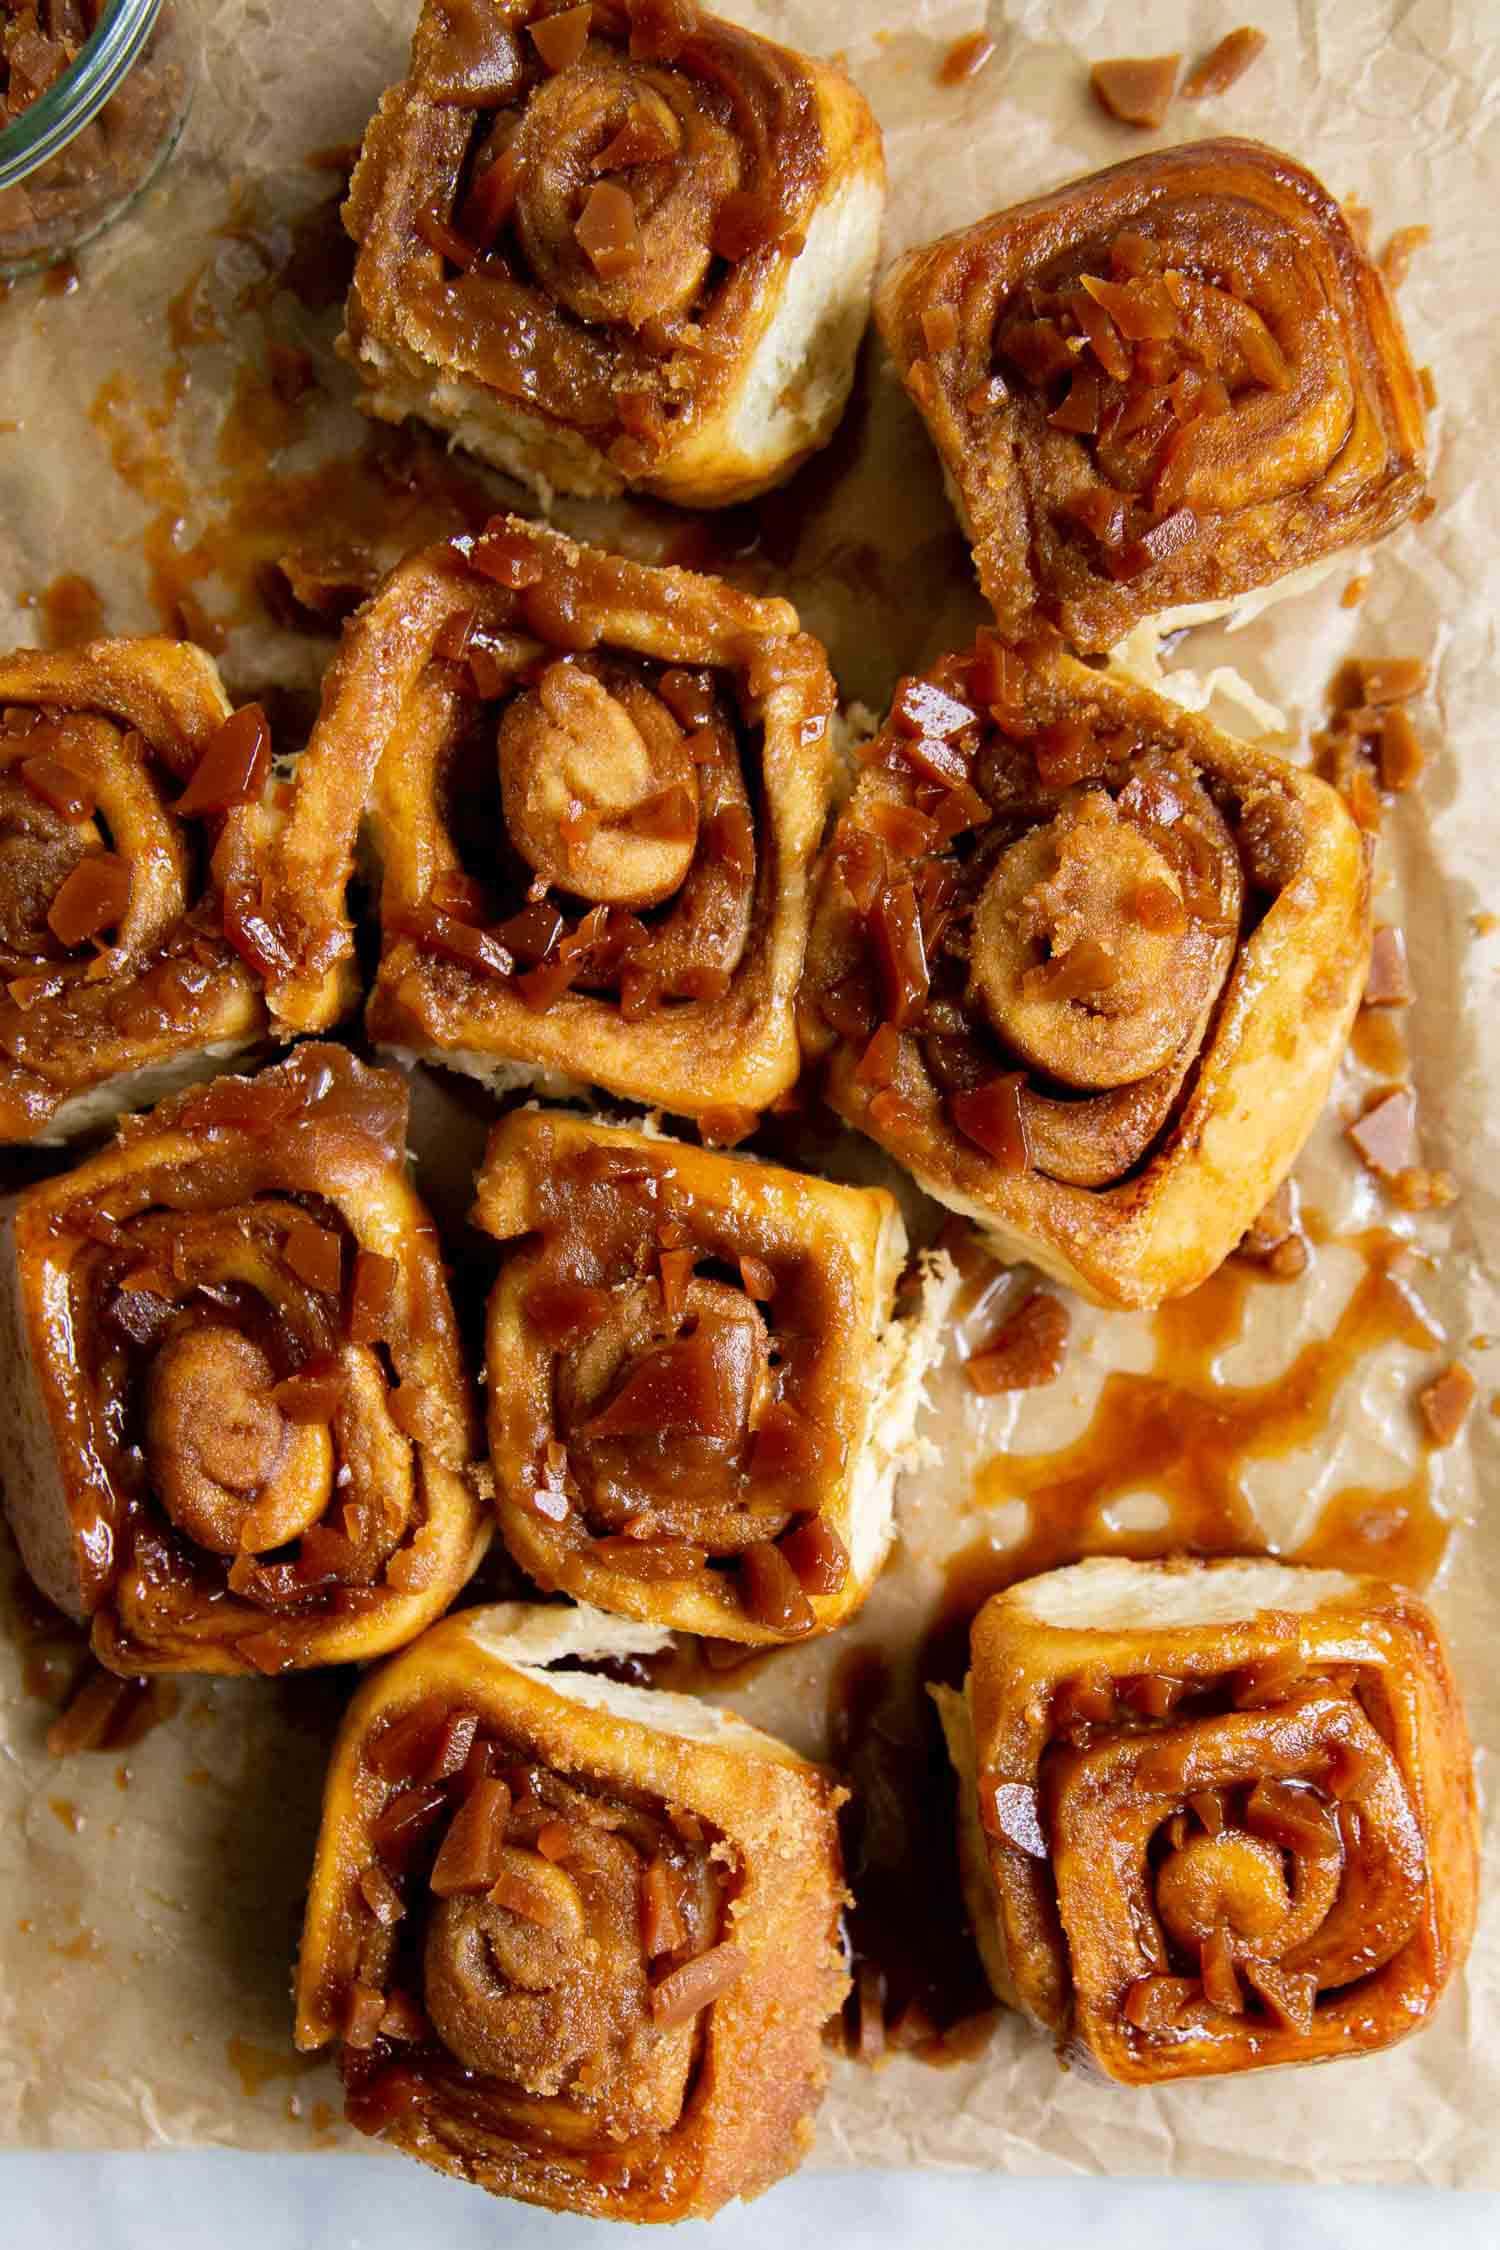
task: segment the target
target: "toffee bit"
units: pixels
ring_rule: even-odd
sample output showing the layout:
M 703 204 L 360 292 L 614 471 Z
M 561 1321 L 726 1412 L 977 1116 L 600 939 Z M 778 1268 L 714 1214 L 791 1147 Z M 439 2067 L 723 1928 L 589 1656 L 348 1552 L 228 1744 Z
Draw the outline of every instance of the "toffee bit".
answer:
M 345 2044 L 354 2050 L 365 2050 L 374 2046 L 386 2008 L 385 1994 L 372 1987 L 356 1982 L 350 1986 L 347 1999 L 343 2036 Z
M 118 930 L 130 906 L 132 879 L 130 863 L 114 852 L 98 852 L 81 859 L 62 882 L 47 911 L 47 924 L 61 945 L 72 949 L 109 929 Z
M 1421 693 L 1427 685 L 1428 667 L 1421 658 L 1379 658 L 1357 661 L 1356 668 L 1360 698 L 1364 705 L 1377 708 L 1405 701 Z
M 1456 1440 L 1468 1420 L 1477 1392 L 1477 1383 L 1471 1371 L 1462 1362 L 1455 1362 L 1419 1392 L 1417 1405 L 1433 1447 L 1445 1448 Z
M 1291 1180 L 1283 1182 L 1246 1232 L 1238 1247 L 1238 1254 L 1263 1267 L 1274 1279 L 1282 1281 L 1295 1279 L 1306 1270 L 1309 1260 L 1309 1243 L 1299 1227 L 1295 1191 Z
M 376 1861 L 371 1861 L 360 1873 L 357 1880 L 359 1890 L 372 1915 L 382 1927 L 390 1928 L 405 1915 L 406 1908 L 400 1892 Z
M 1379 1096 L 1347 1129 L 1347 1134 L 1367 1168 L 1384 1178 L 1394 1179 L 1413 1166 L 1416 1150 L 1416 1097 L 1411 1087 L 1400 1087 Z
M 19 768 L 23 784 L 62 818 L 73 824 L 89 820 L 97 809 L 98 793 L 91 781 L 76 773 L 62 760 L 46 754 L 38 754 L 23 760 Z
M 600 278 L 607 281 L 621 277 L 637 265 L 643 253 L 634 202 L 626 190 L 611 181 L 599 181 L 590 190 L 574 230 L 575 237 Z
M 1041 1290 L 1031 1293 L 985 1344 L 966 1361 L 964 1371 L 970 1389 L 983 1398 L 1010 1391 L 1040 1387 L 1055 1380 L 1064 1362 L 1071 1318 L 1061 1299 Z
M 1457 1183 L 1450 1172 L 1418 1166 L 1409 1166 L 1402 1169 L 1390 1183 L 1389 1191 L 1393 1200 L 1402 1208 L 1414 1212 L 1446 1207 L 1457 1199 Z
M 957 1130 L 991 1156 L 1004 1174 L 1019 1174 L 1029 1168 L 1031 1155 L 1022 1098 L 1026 1080 L 1023 1073 L 1006 1073 L 973 1090 L 957 1092 L 948 1098 L 948 1113 Z
M 487 1777 L 477 1782 L 450 1822 L 430 1874 L 430 1889 L 439 1898 L 488 1891 L 497 1881 L 503 1865 L 505 1827 L 511 1804 L 511 1792 L 504 1781 Z
M 1229 90 L 1262 53 L 1268 42 L 1266 34 L 1254 27 L 1244 26 L 1230 32 L 1188 72 L 1180 88 L 1182 97 L 1189 100 L 1217 97 Z
M 94 1664 L 88 1672 L 65 1710 L 49 1727 L 46 1740 L 49 1754 L 58 1759 L 78 1752 L 106 1749 L 120 1742 L 131 1716 L 151 1690 L 148 1681 L 121 1677 Z
M 812 1631 L 817 1620 L 795 1570 L 778 1548 L 767 1540 L 749 1545 L 740 1556 L 739 1587 L 746 1613 L 753 1621 L 787 1637 L 796 1639 Z
M 806 1594 L 828 1596 L 840 1592 L 847 1581 L 850 1567 L 850 1553 L 839 1535 L 820 1515 L 814 1515 L 785 1534 L 779 1543 L 781 1552 Z
M 555 74 L 569 68 L 583 56 L 588 38 L 592 15 L 591 0 L 584 0 L 584 4 L 553 15 L 546 16 L 528 26 L 529 34 L 547 70 Z
M 748 1965 L 744 1954 L 732 1943 L 721 1943 L 671 1971 L 651 1987 L 651 2010 L 657 2027 L 670 2028 L 691 2020 L 740 1980 Z
M 1391 289 L 1399 289 L 1408 277 L 1413 255 L 1431 241 L 1431 231 L 1427 224 L 1405 226 L 1394 232 L 1382 251 L 1379 262 L 1383 277 Z
M 1364 1008 L 1399 1007 L 1409 1005 L 1414 997 L 1410 980 L 1406 944 L 1403 931 L 1396 925 L 1380 925 L 1374 931 L 1371 959 L 1362 1001 Z
M 1143 130 L 1156 130 L 1164 122 L 1176 85 L 1180 53 L 1150 58 L 1115 58 L 1099 62 L 1091 69 L 1090 84 L 1097 103 L 1113 118 Z
M 1403 793 L 1413 787 L 1421 775 L 1425 762 L 1425 754 L 1408 714 L 1402 705 L 1393 705 L 1382 712 L 1378 742 L 1377 763 L 1381 788 L 1394 793 Z
M 982 30 L 960 38 L 949 47 L 936 72 L 937 83 L 949 87 L 957 86 L 975 77 L 995 54 L 995 43 Z

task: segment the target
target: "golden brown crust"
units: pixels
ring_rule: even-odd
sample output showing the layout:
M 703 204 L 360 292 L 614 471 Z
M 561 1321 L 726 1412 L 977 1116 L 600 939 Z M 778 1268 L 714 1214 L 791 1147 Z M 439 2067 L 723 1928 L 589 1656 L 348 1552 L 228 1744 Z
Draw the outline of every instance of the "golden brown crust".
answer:
M 1477 1886 L 1477 1823 L 1469 1747 L 1461 1707 L 1434 1621 L 1417 1597 L 1379 1581 L 1261 1562 L 1150 1564 L 1096 1560 L 1026 1582 L 989 1602 L 975 1623 L 968 1694 L 989 1889 L 969 1889 L 1001 1995 L 1110 2077 L 1129 2084 L 1335 2058 L 1385 2047 L 1425 2022 L 1470 1944 Z
M 678 0 L 596 0 L 584 30 L 536 0 L 428 0 L 415 31 L 409 77 L 387 93 L 366 135 L 345 218 L 359 249 L 343 347 L 359 369 L 373 411 L 396 417 L 411 404 L 514 472 L 562 489 L 615 493 L 629 485 L 698 506 L 743 499 L 784 475 L 829 435 L 847 387 L 868 299 L 884 173 L 880 136 L 867 105 L 842 74 Z M 788 418 L 783 442 L 762 455 L 736 426 L 756 352 L 801 276 L 798 259 L 820 212 L 856 178 L 868 179 L 872 204 L 850 281 L 857 301 L 834 367 L 780 368 L 777 388 L 830 381 L 826 412 Z M 762 421 L 783 413 L 768 395 Z
M 501 1536 L 532 1579 L 613 1613 L 744 1642 L 772 1644 L 835 1628 L 860 1606 L 888 1548 L 892 1464 L 878 1437 L 887 1325 L 906 1243 L 893 1200 L 881 1190 L 851 1188 L 555 1112 L 520 1111 L 496 1128 L 479 1184 L 477 1222 L 512 1249 L 491 1296 L 487 1350 L 488 1412 Z
M 1037 609 L 1083 651 L 1107 650 L 1146 616 L 1179 604 L 1222 601 L 1394 528 L 1424 492 L 1422 397 L 1391 298 L 1335 202 L 1310 174 L 1280 153 L 1250 141 L 1216 139 L 1139 156 L 905 255 L 877 292 L 877 318 L 908 389 L 924 415 L 970 529 L 981 583 L 1003 629 L 1020 632 Z
M 1190 1289 L 1226 1257 L 1289 1169 L 1321 1107 L 1360 997 L 1370 945 L 1367 854 L 1356 828 L 1329 787 L 1117 677 L 1081 666 L 1046 636 L 1012 651 L 983 634 L 975 648 L 902 685 L 825 856 L 799 1014 L 807 1051 L 827 1056 L 826 1093 L 839 1114 L 890 1149 L 935 1196 L 971 1216 L 1004 1246 L 1103 1303 L 1150 1304 Z
M 233 940 L 234 910 L 267 865 L 279 818 L 272 801 L 268 736 L 253 794 L 226 808 L 180 817 L 173 808 L 232 712 L 214 663 L 188 643 L 144 638 L 95 641 L 57 652 L 18 649 L 0 662 L 0 1141 L 67 1137 L 150 1095 L 152 1077 L 251 1045 L 270 1030 L 260 977 Z M 120 912 L 111 915 L 110 884 L 119 885 Z M 77 886 L 96 885 L 92 904 Z
M 262 1672 L 367 1658 L 404 1644 L 450 1604 L 482 1555 L 486 1533 L 469 1478 L 478 1436 L 434 1227 L 405 1177 L 405 1087 L 335 1047 L 308 1046 L 253 1080 L 224 1077 L 125 1124 L 112 1147 L 17 1198 L 5 1224 L 3 1386 L 15 1436 L 5 1469 L 5 1503 L 29 1570 L 51 1600 L 90 1626 L 95 1653 L 119 1672 Z
M 784 602 L 755 600 L 707 578 L 609 557 L 515 518 L 499 518 L 486 534 L 408 559 L 351 624 L 329 678 L 285 846 L 286 885 L 269 909 L 297 966 L 275 997 L 292 1018 L 314 1029 L 336 1013 L 354 966 L 343 897 L 365 804 L 383 865 L 381 965 L 368 1015 L 376 1039 L 499 1078 L 559 1074 L 686 1114 L 765 1106 L 794 1081 L 799 1061 L 791 1008 L 807 935 L 809 868 L 827 811 L 833 690 L 822 653 Z
M 549 2208 L 645 2222 L 709 2215 L 732 2197 L 756 2194 L 801 2161 L 827 2073 L 820 2032 L 847 1988 L 836 1939 L 843 1889 L 834 1814 L 839 1794 L 783 1746 L 685 1698 L 621 1689 L 595 1676 L 542 1669 L 572 1644 L 588 1649 L 587 1613 L 516 1608 L 473 1611 L 437 1627 L 364 1686 L 348 1712 L 331 1764 L 297 1980 L 297 2041 L 306 2049 L 380 2021 L 393 1992 L 401 1994 L 405 2034 L 346 2037 L 342 2055 L 352 2121 L 444 2172 Z M 481 1896 L 482 1852 L 468 1892 L 437 1910 L 426 1880 L 455 1804 L 481 1772 L 502 1776 L 499 1826 L 488 1829 L 512 1899 L 531 1889 L 554 1907 L 558 1944 L 526 1996 L 507 1986 L 507 1963 L 530 1943 L 512 1913 Z M 426 1834 L 404 1868 L 376 1831 L 383 1811 L 413 1783 L 400 1769 L 398 1727 L 414 1712 L 436 1741 L 466 1735 L 466 1773 L 433 1790 Z M 469 2014 L 448 2020 L 463 2045 L 485 2039 L 527 2080 L 459 2071 L 426 2011 L 448 2012 L 452 1923 L 465 1913 L 492 1922 L 499 1949 Z M 728 1976 L 704 2008 L 675 2020 L 651 1992 L 702 1956 Z M 600 1829 L 614 1858 L 639 1869 L 643 1918 L 613 1923 Z M 648 1894 L 662 1878 L 682 1905 L 678 1924 L 656 1929 Z M 579 1899 L 595 1941 L 586 1977 L 573 1976 Z M 541 2008 L 548 2030 L 535 2045 L 529 2015 Z

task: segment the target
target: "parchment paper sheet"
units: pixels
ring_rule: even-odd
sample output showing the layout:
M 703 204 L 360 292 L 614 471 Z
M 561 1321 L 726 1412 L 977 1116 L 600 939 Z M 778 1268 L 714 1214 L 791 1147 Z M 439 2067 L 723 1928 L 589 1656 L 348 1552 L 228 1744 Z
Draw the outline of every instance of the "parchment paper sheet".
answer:
M 1291 1543 L 1330 1489 L 1401 1483 L 1416 1457 L 1413 1389 L 1474 1336 L 1497 1332 L 1500 1026 L 1492 1001 L 1500 938 L 1474 935 L 1470 917 L 1500 900 L 1500 835 L 1495 826 L 1500 540 L 1495 417 L 1500 396 L 1500 17 L 1454 0 L 1255 0 L 1270 49 L 1226 99 L 1174 108 L 1164 135 L 1140 136 L 1101 117 L 1086 94 L 1090 57 L 1205 48 L 1241 18 L 1203 0 L 1015 0 L 988 13 L 995 58 L 965 87 L 940 89 L 935 66 L 978 14 L 946 0 L 734 0 L 745 20 L 814 51 L 839 42 L 885 128 L 892 184 L 887 252 L 1129 153 L 1202 132 L 1251 132 L 1285 147 L 1374 211 L 1376 240 L 1407 221 L 1434 226 L 1401 298 L 1416 352 L 1437 374 L 1437 516 L 1381 549 L 1363 608 L 1338 606 L 1350 569 L 1229 644 L 1238 663 L 1304 727 L 1343 653 L 1432 654 L 1428 775 L 1389 824 L 1382 915 L 1406 924 L 1420 999 L 1410 1014 L 1429 1163 L 1453 1168 L 1463 1189 L 1450 1213 L 1406 1225 L 1432 1258 L 1417 1287 L 1449 1339 L 1445 1354 L 1391 1350 L 1361 1367 L 1332 1429 L 1309 1458 L 1253 1465 L 1249 1481 L 1268 1536 Z M 211 2144 L 298 2150 L 337 2143 L 333 2072 L 292 2061 L 286 1990 L 330 1709 L 348 1682 L 184 1686 L 177 1716 L 129 1752 L 56 1764 L 42 1750 L 46 1710 L 21 1692 L 17 1652 L 0 1639 L 0 2144 L 67 2147 Z M 307 152 L 357 137 L 382 86 L 399 74 L 416 0 L 200 0 L 209 69 L 182 151 L 142 209 L 82 258 L 82 286 L 66 297 L 19 286 L 0 310 L 0 645 L 37 637 L 32 595 L 62 570 L 88 572 L 117 631 L 155 627 L 140 533 L 152 519 L 186 549 L 224 519 L 220 436 L 237 367 L 273 333 L 313 350 L 320 387 L 290 419 L 276 473 L 359 447 L 349 376 L 328 350 L 337 319 L 286 298 L 236 311 L 295 219 L 331 192 Z M 1044 2040 L 1007 2018 L 981 2060 L 942 2071 L 899 2058 L 877 2073 L 838 2066 L 817 2162 L 1467 2183 L 1500 2182 L 1500 1913 L 1493 1881 L 1468 1977 L 1427 2033 L 1391 2055 L 1334 2069 L 1131 2094 L 1059 2072 Z M 897 675 L 959 639 L 980 614 L 926 440 L 870 352 L 846 430 L 780 513 L 782 553 L 746 567 L 797 600 L 851 697 L 879 707 Z M 980 1407 L 948 1370 L 937 1390 L 943 1469 L 907 1481 L 901 1553 L 853 1633 L 889 1647 L 921 1629 L 946 1555 L 985 1528 L 971 1506 L 973 1470 L 1000 1447 L 1048 1448 L 1083 1427 L 1106 1369 L 1150 1363 L 1149 1322 L 1078 1311 L 1065 1375 L 1048 1390 Z M 1500 1364 L 1471 1348 L 1482 1391 L 1469 1442 L 1435 1461 L 1434 1488 L 1459 1525 L 1436 1597 L 1468 1696 L 1484 1781 L 1500 1736 L 1500 1526 L 1481 1512 L 1500 1449 L 1488 1404 Z M 1225 1356 L 1227 1379 L 1265 1376 L 1333 1320 L 1356 1265 L 1330 1249 L 1296 1288 L 1254 1290 L 1248 1335 Z M 313 686 L 330 644 L 279 632 L 210 580 L 202 599 L 233 623 L 223 661 L 235 693 Z M 1337 1228 L 1388 1216 L 1339 1137 L 1369 1079 L 1350 1065 L 1298 1178 Z M 830 1649 L 786 1655 L 726 1697 L 815 1750 Z M 664 512 L 593 511 L 565 519 L 653 552 Z M 168 332 L 167 303 L 201 267 L 197 319 Z M 391 541 L 415 527 L 392 503 Z M 286 542 L 269 507 L 266 552 Z

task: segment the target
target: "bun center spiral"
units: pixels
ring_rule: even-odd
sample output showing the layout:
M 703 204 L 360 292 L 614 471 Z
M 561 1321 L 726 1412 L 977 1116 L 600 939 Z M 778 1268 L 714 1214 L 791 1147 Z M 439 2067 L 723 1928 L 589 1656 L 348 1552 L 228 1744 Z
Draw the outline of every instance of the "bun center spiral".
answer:
M 533 91 L 511 144 L 519 175 L 514 224 L 533 275 L 549 295 L 583 321 L 638 327 L 648 319 L 669 320 L 690 311 L 711 268 L 713 223 L 721 202 L 741 185 L 742 153 L 725 102 L 683 72 L 649 66 L 601 46 Z M 595 190 L 604 181 L 617 190 L 608 224 L 594 232 Z
M 263 1552 L 295 1540 L 320 1520 L 332 1499 L 334 1460 L 329 1430 L 321 1424 L 289 1425 L 273 1398 L 276 1379 L 269 1357 L 253 1339 L 234 1328 L 191 1318 L 166 1338 L 150 1365 L 147 1382 L 146 1453 L 155 1492 L 171 1521 L 198 1546 L 221 1555 Z
M 1166 1065 L 1180 1042 L 1184 1011 L 1196 1008 L 1217 989 L 1207 960 L 1195 957 L 1180 881 L 1158 846 L 1120 814 L 1106 791 L 1089 791 L 1063 808 L 1054 821 L 1026 833 L 1000 855 L 974 910 L 969 988 L 1000 1037 L 1031 1066 L 1074 1088 L 1101 1089 L 1131 1083 Z
M 558 662 L 506 706 L 499 724 L 498 749 L 505 820 L 514 845 L 543 882 L 597 904 L 639 908 L 661 904 L 682 887 L 696 854 L 700 810 L 697 772 L 680 726 L 643 681 L 622 681 L 613 688 L 581 668 Z

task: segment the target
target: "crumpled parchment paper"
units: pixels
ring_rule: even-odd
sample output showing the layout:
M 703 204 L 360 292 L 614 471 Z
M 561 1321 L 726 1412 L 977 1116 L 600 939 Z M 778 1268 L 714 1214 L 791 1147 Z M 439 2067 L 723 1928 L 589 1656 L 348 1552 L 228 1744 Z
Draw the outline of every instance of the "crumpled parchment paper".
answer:
M 885 128 L 891 175 L 887 254 L 1075 174 L 1176 138 L 1240 131 L 1280 144 L 1372 210 L 1376 243 L 1406 222 L 1432 225 L 1400 299 L 1417 358 L 1435 369 L 1436 514 L 1235 637 L 1200 632 L 1177 661 L 1233 660 L 1305 738 L 1347 653 L 1430 656 L 1432 689 L 1416 714 L 1431 755 L 1423 784 L 1388 820 L 1379 913 L 1406 926 L 1419 998 L 1408 1019 L 1428 1164 L 1450 1167 L 1462 1189 L 1450 1211 L 1398 1222 L 1420 1249 L 1412 1285 L 1445 1339 L 1430 1353 L 1392 1346 L 1357 1367 L 1315 1447 L 1251 1464 L 1246 1480 L 1267 1540 L 1294 1546 L 1333 1489 L 1403 1484 L 1420 1458 L 1415 1389 L 1459 1353 L 1482 1385 L 1466 1441 L 1430 1460 L 1432 1492 L 1455 1526 L 1435 1596 L 1467 1695 L 1484 1787 L 1500 1733 L 1500 1530 L 1483 1512 L 1498 1460 L 1495 1246 L 1500 1224 L 1500 1013 L 1491 1004 L 1500 945 L 1483 918 L 1500 900 L 1494 733 L 1500 698 L 1500 514 L 1495 475 L 1500 247 L 1500 23 L 1450 0 L 1265 0 L 1252 11 L 1269 49 L 1222 100 L 1175 105 L 1162 135 L 1141 136 L 1102 117 L 1087 93 L 1087 62 L 1121 52 L 1200 54 L 1239 19 L 1198 0 L 1010 0 L 983 19 L 996 52 L 976 78 L 950 89 L 935 80 L 951 41 L 982 26 L 973 5 L 898 0 L 735 0 L 744 20 L 812 50 L 836 39 Z M 0 307 L 0 644 L 40 637 L 43 589 L 65 571 L 88 575 L 110 630 L 152 630 L 175 581 L 220 625 L 231 692 L 269 695 L 284 734 L 304 719 L 331 642 L 272 626 L 251 585 L 255 559 L 348 530 L 391 555 L 453 524 L 438 452 L 415 493 L 374 475 L 315 275 L 337 178 L 307 155 L 357 138 L 381 88 L 401 71 L 415 0 L 322 0 L 317 8 L 200 0 L 207 71 L 182 150 L 137 212 L 83 255 L 76 290 L 19 284 Z M 0 1636 L 0 2145 L 121 2148 L 166 2144 L 297 2150 L 340 2143 L 333 2070 L 290 2051 L 288 1973 L 315 1826 L 324 1745 L 348 1680 L 181 1685 L 174 1715 L 130 1749 L 57 1763 L 43 1749 L 48 1706 L 23 1688 L 24 1651 Z M 1007 2017 L 980 2058 L 941 2071 L 902 2057 L 876 2072 L 838 2065 L 815 2162 L 1488 2184 L 1500 2183 L 1500 1906 L 1492 1884 L 1467 1977 L 1426 2033 L 1392 2054 L 1333 2069 L 1130 2093 L 1059 2071 L 1044 2039 Z M 828 454 L 767 510 L 738 574 L 788 594 L 827 644 L 845 695 L 880 709 L 896 676 L 963 638 L 981 613 L 929 447 L 897 387 L 868 348 L 851 414 Z M 1066 1370 L 1049 1389 L 981 1404 L 948 1366 L 934 1390 L 942 1464 L 906 1480 L 898 1555 L 861 1619 L 840 1642 L 790 1653 L 719 1693 L 818 1752 L 828 1673 L 853 1640 L 899 1650 L 926 1627 L 950 1551 L 1014 1527 L 1016 1504 L 976 1508 L 975 1470 L 1002 1450 L 1050 1449 L 1083 1429 L 1108 1370 L 1151 1364 L 1151 1321 L 1076 1309 Z M 1255 1289 L 1222 1379 L 1264 1380 L 1335 1319 L 1359 1260 L 1330 1245 L 1299 1284 Z M 1350 1062 L 1297 1179 L 1336 1235 L 1392 1217 L 1341 1137 L 1373 1076 Z M 418 1087 L 418 1148 L 444 1143 L 448 1169 L 423 1173 L 442 1209 L 461 1212 L 483 1104 Z M 686 531 L 666 510 L 560 510 L 569 525 L 658 556 Z M 265 382 L 268 340 L 309 354 L 313 386 L 288 404 Z M 1340 606 L 1347 580 L 1370 568 L 1363 606 Z M 460 464 L 450 480 L 471 508 L 479 478 Z M 809 1161 L 851 1160 L 819 1131 Z

